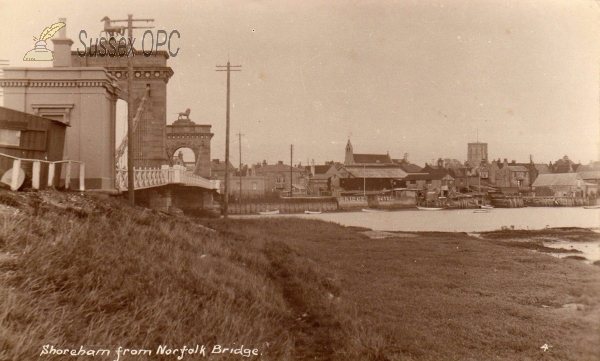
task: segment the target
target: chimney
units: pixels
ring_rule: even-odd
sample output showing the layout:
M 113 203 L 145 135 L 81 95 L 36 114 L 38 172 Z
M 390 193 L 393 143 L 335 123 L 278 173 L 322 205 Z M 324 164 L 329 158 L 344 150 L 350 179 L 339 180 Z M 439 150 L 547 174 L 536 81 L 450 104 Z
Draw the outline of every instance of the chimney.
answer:
M 311 166 L 310 166 L 311 173 L 314 177 L 315 173 L 315 164 L 314 159 L 312 159 Z
M 71 67 L 71 46 L 74 42 L 66 37 L 66 25 L 58 31 L 58 37 L 50 39 L 54 45 L 54 54 L 53 67 Z M 62 22 L 66 24 L 66 18 L 59 18 L 59 22 Z
M 265 160 L 264 159 L 262 165 L 265 166 L 267 165 L 267 161 Z
M 283 161 L 278 161 L 278 165 L 283 165 Z

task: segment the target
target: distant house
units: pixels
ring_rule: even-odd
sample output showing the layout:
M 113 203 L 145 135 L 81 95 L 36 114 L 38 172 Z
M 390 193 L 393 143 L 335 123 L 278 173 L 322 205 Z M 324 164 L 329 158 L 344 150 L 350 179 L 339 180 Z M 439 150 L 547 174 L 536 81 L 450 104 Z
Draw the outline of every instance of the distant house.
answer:
M 504 193 L 513 193 L 515 194 L 524 191 L 529 191 L 531 186 L 530 172 L 529 167 L 517 164 L 514 160 L 509 164 L 506 157 L 503 162 L 494 160 L 490 165 L 489 174 L 489 181 L 492 186 L 499 188 Z
M 220 181 L 221 192 L 219 193 L 224 194 L 225 188 L 225 175 L 226 169 L 225 162 L 223 162 L 218 159 L 213 159 L 210 164 L 210 173 L 212 179 L 216 179 Z M 228 173 L 229 175 L 228 180 L 228 184 L 229 194 L 232 194 L 233 189 L 231 185 L 231 180 L 235 177 L 236 169 L 229 161 Z M 182 163 L 184 158 L 181 158 Z
M 239 175 L 230 179 L 229 193 L 236 198 L 249 199 L 263 197 L 265 194 L 265 184 L 266 180 L 265 177 L 257 176 L 243 175 L 240 177 Z M 241 184 L 241 194 L 240 191 L 240 182 Z
M 258 176 L 265 177 L 265 192 L 280 192 L 278 193 L 287 192 L 288 194 L 292 183 L 300 193 L 306 194 L 306 188 L 308 180 L 308 175 L 306 169 L 299 167 L 292 167 L 283 163 L 283 161 L 279 161 L 277 164 L 269 165 L 265 160 L 263 163 L 254 165 L 252 173 Z
M 222 180 L 225 178 L 226 164 L 218 159 L 213 159 L 211 163 L 211 177 Z M 235 176 L 236 170 L 236 168 L 229 161 L 228 169 L 228 173 L 230 178 Z
M 422 171 L 422 167 L 419 166 L 415 164 L 409 162 L 406 155 L 403 159 L 392 159 L 393 162 L 397 164 L 400 168 L 408 174 L 413 173 L 419 173 Z
M 435 174 L 451 175 L 450 174 L 450 169 L 446 167 L 445 168 L 444 161 L 440 158 L 439 158 L 436 165 L 426 163 L 424 167 L 422 169 L 420 173 Z
M 473 190 L 480 191 L 479 187 L 485 189 L 489 184 L 488 169 L 484 167 L 480 168 L 472 168 L 466 165 L 461 166 L 461 167 L 450 170 L 450 175 L 454 178 L 456 191 L 461 192 L 472 192 Z
M 577 172 L 578 168 L 582 165 L 581 164 L 577 164 L 570 160 L 568 156 L 566 155 L 561 159 L 557 160 L 554 164 L 550 163 L 550 168 L 552 173 L 570 173 Z
M 455 190 L 454 178 L 451 175 L 440 172 L 435 173 L 425 173 L 409 174 L 404 178 L 400 184 L 400 187 L 404 187 L 410 189 L 423 190 L 429 192 L 431 192 L 437 196 L 447 196 Z
M 587 190 L 587 195 L 592 197 L 596 197 L 600 196 L 600 170 L 591 170 L 587 171 L 583 171 L 579 173 L 586 184 Z
M 536 196 L 546 196 L 569 197 L 582 197 L 587 194 L 586 184 L 580 173 L 555 173 L 551 174 L 539 174 L 533 185 Z
M 308 194 L 317 195 L 331 195 L 331 193 L 335 188 L 340 186 L 340 178 L 347 177 L 347 174 L 342 174 L 340 171 L 342 164 L 331 161 L 323 165 L 315 165 L 313 160 L 311 166 L 305 166 L 305 170 L 308 172 L 308 185 L 307 183 Z
M 600 197 L 600 161 L 590 161 L 590 163 L 586 165 L 580 165 L 577 169 L 577 173 L 581 174 L 582 177 L 586 183 L 588 196 L 595 197 Z

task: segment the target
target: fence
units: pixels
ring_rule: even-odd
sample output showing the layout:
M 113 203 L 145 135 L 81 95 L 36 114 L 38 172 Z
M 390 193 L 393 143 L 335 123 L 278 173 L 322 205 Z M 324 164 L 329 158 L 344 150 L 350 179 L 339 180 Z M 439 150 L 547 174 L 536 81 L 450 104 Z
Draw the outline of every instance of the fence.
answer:
M 177 165 L 171 166 L 164 165 L 160 168 L 134 168 L 134 189 L 142 189 L 160 186 L 170 184 L 181 184 L 187 186 L 193 186 L 202 187 L 208 189 L 219 190 L 220 184 L 218 180 L 208 180 L 204 178 L 187 171 L 184 166 Z M 121 190 L 128 190 L 128 173 L 126 168 L 118 168 L 116 171 L 116 187 Z
M 48 161 L 36 159 L 28 159 L 20 158 L 1 153 L 0 156 L 13 160 L 12 171 L 10 183 L 11 190 L 16 191 L 19 187 L 19 173 L 23 164 L 30 163 L 32 164 L 32 173 L 31 177 L 33 189 L 40 189 L 41 184 L 41 164 L 48 164 L 48 172 L 47 187 L 54 187 L 55 181 L 56 165 L 66 164 L 65 179 L 65 188 L 70 189 L 72 165 L 77 163 L 79 166 L 79 190 L 84 192 L 85 188 L 84 180 L 85 178 L 85 164 L 80 161 L 67 160 L 57 161 Z

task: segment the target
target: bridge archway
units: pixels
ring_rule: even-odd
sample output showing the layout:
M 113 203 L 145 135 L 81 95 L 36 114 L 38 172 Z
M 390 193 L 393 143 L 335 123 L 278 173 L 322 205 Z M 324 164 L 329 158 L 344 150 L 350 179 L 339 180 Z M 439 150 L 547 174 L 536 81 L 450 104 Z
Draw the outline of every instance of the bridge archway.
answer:
M 172 165 L 182 165 L 186 167 L 190 171 L 194 171 L 196 163 L 196 156 L 194 151 L 191 148 L 185 147 L 175 149 L 173 154 L 170 159 Z
M 195 169 L 194 173 L 200 176 L 207 178 L 211 176 L 210 169 L 210 146 L 211 140 L 214 134 L 210 132 L 212 125 L 198 125 L 187 117 L 183 119 L 178 119 L 172 124 L 166 126 L 166 152 L 169 159 L 173 159 L 173 156 L 177 156 L 176 151 L 183 148 L 189 148 L 194 154 Z

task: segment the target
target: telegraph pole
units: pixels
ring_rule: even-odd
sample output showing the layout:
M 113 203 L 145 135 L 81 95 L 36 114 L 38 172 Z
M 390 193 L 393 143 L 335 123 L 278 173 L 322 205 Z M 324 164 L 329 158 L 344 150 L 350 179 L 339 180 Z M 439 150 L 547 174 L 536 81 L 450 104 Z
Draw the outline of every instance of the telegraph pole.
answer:
M 240 180 L 239 188 L 239 192 L 240 201 L 242 198 L 242 167 L 241 148 L 241 136 L 245 135 L 240 132 L 239 134 L 238 132 L 239 140 L 239 182 Z
M 135 204 L 134 183 L 134 146 L 133 123 L 133 119 L 135 110 L 133 106 L 133 84 L 133 66 L 132 57 L 135 56 L 135 52 L 132 48 L 132 53 L 127 55 L 127 64 L 128 68 L 127 75 L 127 98 L 128 108 L 127 131 L 127 163 L 128 185 L 128 198 L 130 203 Z M 133 22 L 138 21 L 153 22 L 155 19 L 138 19 L 134 20 L 132 14 L 128 14 L 128 20 L 110 20 L 111 23 L 120 22 L 127 22 L 128 37 L 131 44 L 133 41 L 133 29 L 144 28 L 148 29 L 154 27 L 133 27 Z
M 293 197 L 293 145 L 294 144 L 290 145 L 290 197 Z
M 220 69 L 216 69 L 216 71 L 227 71 L 227 85 L 226 108 L 226 145 L 225 164 L 225 168 L 224 191 L 225 192 L 224 199 L 224 206 L 223 208 L 224 218 L 228 218 L 228 211 L 229 191 L 228 182 L 229 160 L 229 143 L 230 121 L 230 71 L 241 71 L 241 69 L 230 69 L 233 68 L 241 68 L 241 65 L 237 65 L 231 66 L 229 60 L 226 66 L 217 65 L 216 68 L 224 68 L 225 66 L 226 70 Z

